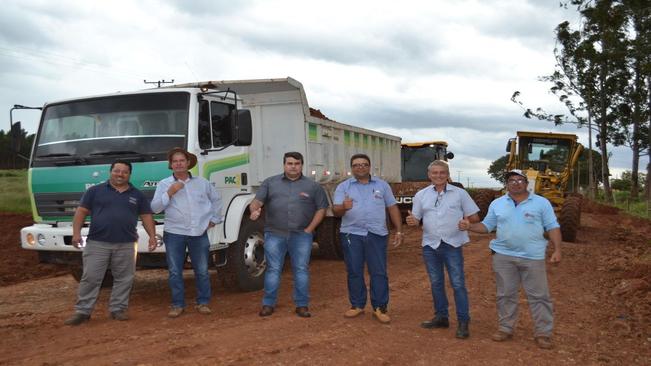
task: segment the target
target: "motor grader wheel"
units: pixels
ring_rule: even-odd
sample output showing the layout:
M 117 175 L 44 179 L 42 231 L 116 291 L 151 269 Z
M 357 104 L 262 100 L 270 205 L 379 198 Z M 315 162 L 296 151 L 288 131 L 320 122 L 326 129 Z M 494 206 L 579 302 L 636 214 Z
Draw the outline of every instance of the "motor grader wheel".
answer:
M 581 206 L 581 197 L 577 196 L 571 196 L 566 198 L 561 207 L 559 218 L 559 222 L 563 241 L 570 242 L 575 242 L 576 240 L 578 230 L 580 226 Z

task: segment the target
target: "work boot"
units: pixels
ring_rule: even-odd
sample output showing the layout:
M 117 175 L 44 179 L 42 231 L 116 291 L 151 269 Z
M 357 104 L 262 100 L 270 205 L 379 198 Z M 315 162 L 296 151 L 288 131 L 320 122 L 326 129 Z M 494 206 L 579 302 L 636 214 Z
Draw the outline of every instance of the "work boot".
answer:
M 168 313 L 168 317 L 172 318 L 176 318 L 180 316 L 184 311 L 185 310 L 181 307 L 172 306 L 170 309 L 170 311 Z
M 390 316 L 388 316 L 386 307 L 379 307 L 374 309 L 373 316 L 381 323 L 386 324 L 390 323 L 391 319 Z
M 205 315 L 210 315 L 212 312 L 210 308 L 207 304 L 198 304 L 200 305 L 196 305 L 195 308 L 196 309 L 198 313 Z
M 354 307 L 354 306 L 345 312 L 344 317 L 347 318 L 353 318 L 358 316 L 364 312 L 364 309 L 362 308 Z
M 129 320 L 129 316 L 123 311 L 114 311 L 116 312 L 111 312 L 111 315 L 110 315 L 112 319 L 120 321 L 124 321 Z
M 308 307 L 304 306 L 302 307 L 296 307 L 295 309 L 295 313 L 300 317 L 307 318 L 311 317 L 311 313 L 309 312 Z
M 65 325 L 76 326 L 77 326 L 85 322 L 89 321 L 90 317 L 90 315 L 81 313 L 75 313 L 72 317 L 68 318 L 64 323 Z
M 553 346 L 553 344 L 550 338 L 551 337 L 543 336 L 537 336 L 539 337 L 535 337 L 535 341 L 538 347 L 542 349 L 551 349 Z
M 469 327 L 468 329 L 469 322 L 467 321 L 459 321 L 458 326 L 456 333 L 456 338 L 463 339 L 467 339 L 469 336 Z
M 491 336 L 492 341 L 501 342 L 512 339 L 513 335 L 509 333 L 499 330 Z
M 432 319 L 428 321 L 425 321 L 420 324 L 421 327 L 426 329 L 441 328 L 449 328 L 449 321 L 447 317 L 439 317 L 437 316 Z
M 274 311 L 274 307 L 266 305 L 263 305 L 259 313 L 260 318 L 261 317 L 264 317 L 272 315 Z

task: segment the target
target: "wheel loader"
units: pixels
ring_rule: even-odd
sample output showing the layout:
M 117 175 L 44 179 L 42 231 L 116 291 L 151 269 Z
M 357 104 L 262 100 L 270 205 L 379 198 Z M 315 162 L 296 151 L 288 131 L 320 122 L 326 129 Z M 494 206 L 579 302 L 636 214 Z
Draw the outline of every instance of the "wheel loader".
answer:
M 506 149 L 510 156 L 505 170 L 520 169 L 525 173 L 529 182 L 528 191 L 547 198 L 552 204 L 557 215 L 561 229 L 563 240 L 569 242 L 574 242 L 580 225 L 581 195 L 568 191 L 568 184 L 571 180 L 578 160 L 583 148 L 575 134 L 548 133 L 517 131 L 517 137 L 509 139 Z

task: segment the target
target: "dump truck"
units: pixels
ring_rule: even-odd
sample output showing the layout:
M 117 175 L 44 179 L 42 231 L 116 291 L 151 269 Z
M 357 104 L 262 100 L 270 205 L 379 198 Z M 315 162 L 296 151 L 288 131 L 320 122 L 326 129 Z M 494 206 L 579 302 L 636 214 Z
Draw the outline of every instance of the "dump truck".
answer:
M 367 153 L 373 161 L 373 174 L 390 182 L 400 181 L 400 138 L 390 135 L 330 120 L 309 106 L 303 85 L 292 77 L 276 79 L 216 81 L 195 82 L 144 90 L 78 98 L 44 104 L 30 159 L 28 181 L 34 224 L 21 230 L 21 244 L 24 249 L 37 251 L 41 262 L 68 264 L 76 278 L 80 279 L 82 250 L 71 245 L 73 215 L 85 190 L 108 179 L 110 163 L 119 158 L 133 163 L 131 182 L 151 200 L 158 182 L 171 174 L 166 158 L 167 151 L 174 147 L 182 147 L 198 156 L 198 165 L 192 169 L 192 175 L 205 177 L 221 193 L 224 222 L 209 230 L 211 264 L 218 268 L 219 278 L 244 291 L 262 289 L 265 270 L 263 220 L 250 221 L 248 207 L 261 183 L 265 178 L 282 172 L 283 154 L 288 151 L 300 151 L 305 157 L 303 174 L 325 186 L 330 202 L 335 185 L 351 175 L 349 157 L 356 153 Z M 165 267 L 162 215 L 155 215 L 158 247 L 153 253 L 147 249 L 148 235 L 138 223 L 137 262 L 139 268 Z M 338 257 L 338 219 L 330 210 L 315 234 L 315 252 Z M 84 237 L 88 232 L 88 221 L 81 230 Z
M 582 198 L 579 194 L 568 191 L 568 184 L 571 180 L 580 155 L 583 150 L 583 145 L 578 142 L 578 137 L 573 134 L 551 133 L 518 131 L 516 137 L 509 139 L 505 150 L 510 154 L 505 170 L 520 169 L 525 173 L 528 179 L 527 191 L 543 196 L 550 201 L 557 215 L 561 230 L 563 241 L 574 242 L 580 225 L 581 203 Z M 476 200 L 481 212 L 485 212 L 492 198 L 484 197 Z

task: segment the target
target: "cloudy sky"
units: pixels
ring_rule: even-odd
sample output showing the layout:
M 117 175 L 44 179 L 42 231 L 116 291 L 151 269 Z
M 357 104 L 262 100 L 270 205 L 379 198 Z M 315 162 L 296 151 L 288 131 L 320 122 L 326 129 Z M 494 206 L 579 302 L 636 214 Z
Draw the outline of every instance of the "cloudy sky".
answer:
M 3 0 L 0 15 L 0 110 L 8 111 L 15 104 L 35 106 L 65 98 L 147 88 L 142 81 L 172 80 L 179 83 L 192 81 L 292 77 L 303 83 L 310 105 L 336 121 L 398 135 L 406 142 L 445 139 L 456 156 L 451 163 L 452 177 L 472 186 L 496 186 L 486 171 L 491 162 L 503 155 L 507 139 L 520 130 L 578 133 L 581 142 L 587 146 L 587 131 L 570 126 L 559 128 L 550 123 L 523 119 L 521 108 L 509 101 L 514 90 L 521 90 L 525 103 L 565 113 L 537 77 L 553 72 L 554 27 L 563 20 L 576 20 L 575 10 L 558 8 L 558 0 L 515 0 L 339 1 L 239 0 L 83 1 Z M 631 152 L 626 148 L 614 149 L 611 164 L 615 175 L 630 167 Z M 13 114 L 30 133 L 36 131 L 37 112 L 18 111 Z

